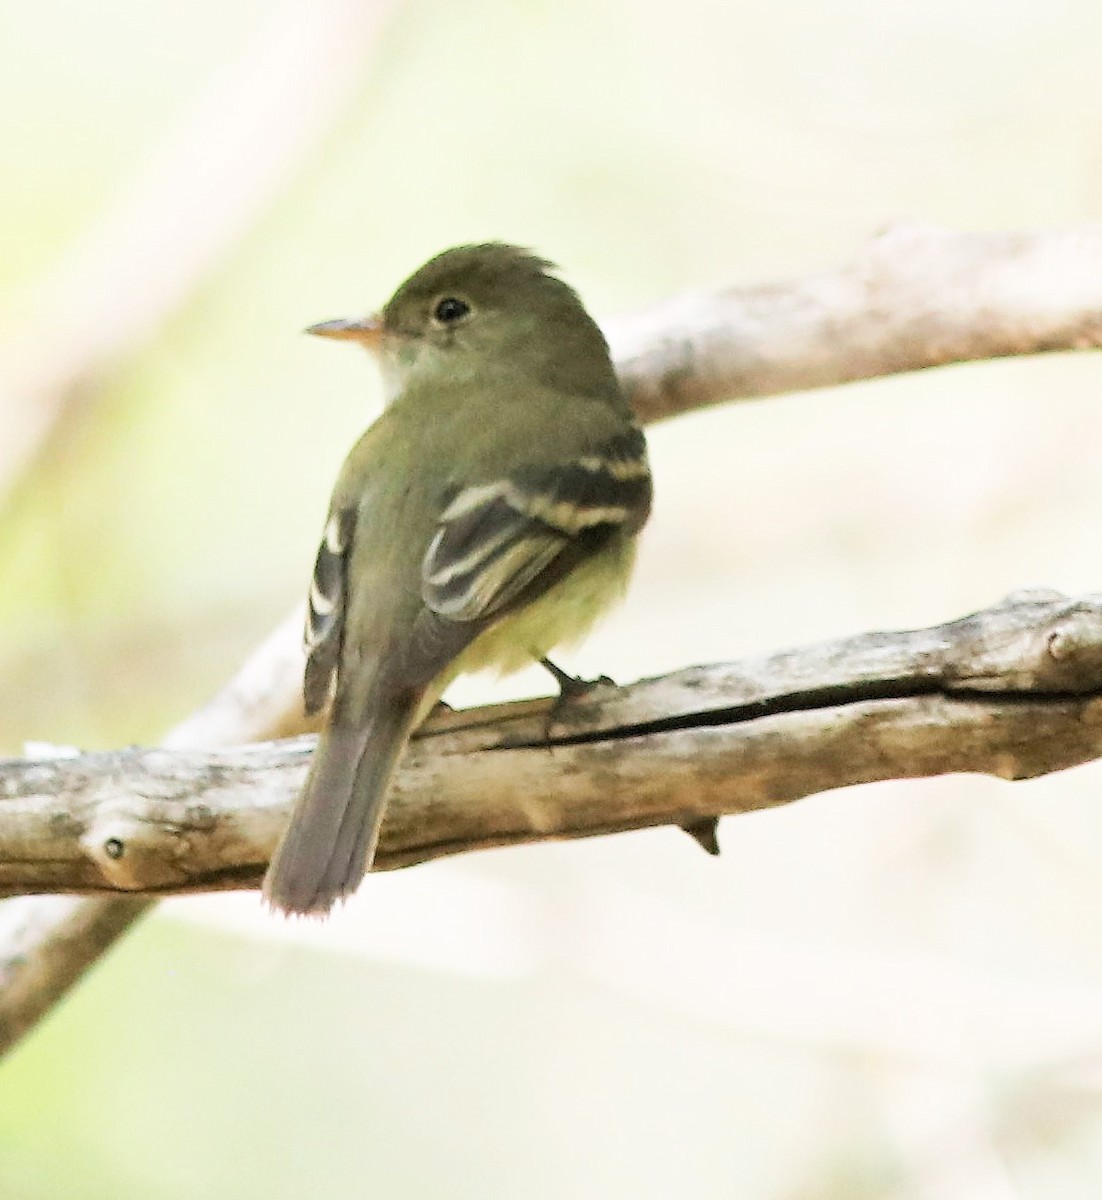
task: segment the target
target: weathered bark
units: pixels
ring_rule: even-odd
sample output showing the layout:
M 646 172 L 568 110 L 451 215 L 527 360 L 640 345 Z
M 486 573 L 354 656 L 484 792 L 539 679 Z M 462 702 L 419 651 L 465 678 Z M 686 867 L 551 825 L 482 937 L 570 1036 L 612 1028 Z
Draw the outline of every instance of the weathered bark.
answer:
M 729 665 L 700 667 L 622 688 L 602 687 L 568 703 L 533 701 L 441 715 L 419 736 L 397 778 L 382 835 L 377 869 L 385 870 L 455 853 L 495 846 L 589 836 L 761 809 L 854 783 L 978 771 L 1008 779 L 1030 778 L 1102 756 L 1102 597 L 1074 600 L 1032 591 L 954 623 L 914 632 L 869 634 Z M 256 886 L 304 777 L 314 739 L 308 737 L 217 752 L 140 749 L 29 761 L 0 761 L 0 893 L 122 890 L 146 895 Z

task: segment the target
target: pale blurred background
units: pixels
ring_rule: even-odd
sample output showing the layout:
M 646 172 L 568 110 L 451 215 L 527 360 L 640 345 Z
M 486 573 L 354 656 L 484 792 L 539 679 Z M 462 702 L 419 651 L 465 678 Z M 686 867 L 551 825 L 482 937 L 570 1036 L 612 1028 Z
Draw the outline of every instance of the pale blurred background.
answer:
M 859 0 L 657 4 L 610 0 L 341 2 L 0 0 L 0 411 L 0 452 L 32 441 L 35 409 L 65 387 L 76 404 L 31 460 L 0 477 L 0 754 L 33 739 L 98 747 L 151 741 L 207 697 L 304 591 L 332 480 L 346 449 L 377 406 L 375 374 L 359 353 L 299 336 L 309 322 L 366 311 L 433 251 L 469 239 L 515 239 L 557 259 L 597 314 L 613 315 L 686 288 L 777 279 L 834 265 L 900 217 L 986 230 L 1095 220 L 1102 204 L 1102 8 L 1093 0 Z M 0 1069 L 0 1195 L 5 1200 L 375 1197 L 812 1200 L 1095 1200 L 1102 1192 L 1102 766 L 1023 785 L 968 778 L 857 788 L 722 824 L 723 858 L 711 862 L 677 830 L 477 855 L 368 880 L 354 903 L 324 928 L 282 925 L 247 895 L 164 903 Z M 1083 593 L 1102 586 L 1102 366 L 1092 354 L 978 365 L 715 410 L 653 429 L 657 506 L 630 601 L 565 666 L 624 679 L 860 631 L 939 623 L 1035 583 Z M 509 685 L 465 684 L 459 702 L 547 688 L 538 674 Z

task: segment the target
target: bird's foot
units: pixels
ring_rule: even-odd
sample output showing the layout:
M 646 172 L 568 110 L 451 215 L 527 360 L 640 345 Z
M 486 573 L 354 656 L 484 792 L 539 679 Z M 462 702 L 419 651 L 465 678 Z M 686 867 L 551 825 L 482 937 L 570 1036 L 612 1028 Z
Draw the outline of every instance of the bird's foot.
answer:
M 560 691 L 559 698 L 560 702 L 579 698 L 600 687 L 615 686 L 614 680 L 602 675 L 593 680 L 587 680 L 570 674 L 559 667 L 548 658 L 541 658 L 538 663 L 553 676 Z

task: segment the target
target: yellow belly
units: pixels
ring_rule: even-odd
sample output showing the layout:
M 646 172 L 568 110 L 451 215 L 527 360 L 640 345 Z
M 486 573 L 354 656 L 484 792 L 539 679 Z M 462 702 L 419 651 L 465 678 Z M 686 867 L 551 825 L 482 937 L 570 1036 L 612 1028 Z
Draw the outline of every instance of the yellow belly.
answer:
M 473 641 L 447 671 L 437 695 L 458 675 L 489 669 L 503 675 L 519 670 L 548 655 L 553 648 L 581 641 L 601 616 L 624 595 L 634 560 L 636 547 L 634 538 L 616 537 L 606 549 L 579 564 L 571 573 L 532 603 L 508 615 Z

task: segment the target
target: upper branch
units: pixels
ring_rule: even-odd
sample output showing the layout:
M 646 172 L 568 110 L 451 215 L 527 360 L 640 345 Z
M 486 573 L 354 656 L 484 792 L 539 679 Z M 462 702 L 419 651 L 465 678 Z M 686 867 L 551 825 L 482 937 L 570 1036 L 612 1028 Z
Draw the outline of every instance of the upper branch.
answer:
M 548 700 L 446 714 L 417 737 L 392 791 L 377 864 L 383 870 L 484 847 L 603 834 L 773 806 L 851 783 L 978 771 L 1010 779 L 1031 777 L 1102 757 L 1102 597 L 1072 601 L 1048 591 L 1012 595 L 999 606 L 946 625 L 913 632 L 868 634 L 731 665 L 700 667 L 623 688 L 605 687 L 557 709 Z M 212 753 L 138 749 L 43 761 L 0 761 L 0 893 L 79 891 L 153 894 L 256 886 L 307 768 L 311 738 Z
M 849 263 L 834 270 L 781 283 L 687 294 L 606 326 L 621 376 L 639 416 L 650 421 L 728 400 L 760 397 L 960 362 L 1062 350 L 1084 350 L 1102 345 L 1102 223 L 1065 229 L 998 233 L 962 233 L 909 223 L 893 227 L 874 240 Z

